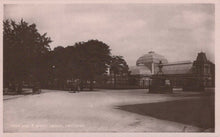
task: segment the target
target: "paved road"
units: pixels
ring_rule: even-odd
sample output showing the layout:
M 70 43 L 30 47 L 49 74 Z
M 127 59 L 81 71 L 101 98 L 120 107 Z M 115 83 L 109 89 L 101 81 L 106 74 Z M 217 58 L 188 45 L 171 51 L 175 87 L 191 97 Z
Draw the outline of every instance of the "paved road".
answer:
M 3 125 L 4 123 L 4 132 L 149 132 L 147 131 L 154 132 L 161 131 L 159 132 L 170 131 L 178 132 L 187 131 L 200 131 L 201 129 L 191 126 L 183 124 L 154 118 L 149 116 L 145 116 L 117 109 L 117 106 L 145 103 L 159 102 L 191 98 L 196 98 L 194 97 L 186 97 L 157 94 L 147 94 L 145 90 L 101 90 L 90 92 L 70 93 L 66 91 L 59 91 L 43 90 L 43 93 L 35 95 L 31 95 L 21 96 L 4 100 L 3 104 L 4 106 L 4 110 L 3 114 L 4 118 Z

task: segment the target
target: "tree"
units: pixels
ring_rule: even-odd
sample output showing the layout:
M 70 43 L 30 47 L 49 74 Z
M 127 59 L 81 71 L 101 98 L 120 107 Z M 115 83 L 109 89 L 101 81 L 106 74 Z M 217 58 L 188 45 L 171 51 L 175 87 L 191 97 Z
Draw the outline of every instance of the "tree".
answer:
M 80 66 L 78 66 L 75 64 L 79 61 L 78 60 L 76 49 L 74 46 L 69 46 L 65 48 L 61 46 L 57 46 L 59 47 L 55 47 L 53 51 L 50 52 L 51 56 L 50 63 L 49 62 L 50 70 L 50 77 L 49 81 L 52 83 L 54 88 L 64 88 L 65 84 L 66 84 L 66 80 L 74 79 L 78 77 L 75 70 Z
M 123 58 L 122 56 L 112 56 L 110 66 L 110 73 L 113 73 L 114 81 L 114 88 L 116 88 L 117 79 L 117 75 L 121 76 L 122 75 L 127 74 L 129 73 L 128 69 L 129 71 L 129 68 L 126 62 Z
M 96 77 L 100 76 L 105 73 L 110 63 L 111 55 L 110 50 L 108 45 L 100 41 L 96 40 L 90 40 L 86 42 L 80 42 L 76 43 L 72 46 L 67 46 L 69 47 L 64 48 L 60 46 L 56 47 L 51 53 L 52 55 L 51 66 L 54 66 L 53 73 L 54 77 L 56 77 L 60 85 L 64 85 L 66 80 L 71 79 L 79 79 L 84 83 L 89 81 L 90 83 L 90 90 L 93 90 L 93 82 L 96 78 Z
M 4 78 L 4 86 L 6 86 L 6 83 L 12 83 L 10 82 L 20 83 L 25 80 L 29 79 L 30 77 L 35 80 L 41 78 L 42 74 L 38 71 L 46 70 L 45 69 L 47 62 L 45 62 L 45 57 L 48 53 L 50 50 L 49 42 L 50 43 L 52 42 L 50 38 L 46 36 L 48 34 L 44 33 L 42 36 L 38 31 L 35 24 L 30 25 L 22 19 L 19 23 L 14 22 L 16 21 L 10 20 L 5 20 L 3 23 L 3 60 L 4 72 L 3 70 Z
M 90 40 L 86 42 L 80 42 L 75 44 L 76 52 L 77 50 L 76 61 L 76 65 L 79 66 L 75 71 L 77 72 L 79 78 L 86 81 L 90 81 L 90 90 L 93 90 L 93 81 L 94 81 L 96 76 L 99 76 L 105 73 L 110 63 L 111 56 L 110 54 L 110 50 L 108 45 L 100 41 L 96 40 Z

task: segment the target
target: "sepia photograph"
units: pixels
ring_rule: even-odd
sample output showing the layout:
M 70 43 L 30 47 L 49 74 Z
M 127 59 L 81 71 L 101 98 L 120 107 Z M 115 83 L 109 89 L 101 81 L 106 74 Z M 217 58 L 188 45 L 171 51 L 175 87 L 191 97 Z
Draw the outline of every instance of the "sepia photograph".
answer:
M 25 3 L 12 4 L 6 2 L 3 6 L 3 49 L 3 133 L 55 133 L 59 132 L 64 133 L 116 133 L 150 133 L 154 132 L 181 133 L 189 132 L 212 133 L 216 132 L 215 119 L 215 11 L 215 3 L 59 3 Z

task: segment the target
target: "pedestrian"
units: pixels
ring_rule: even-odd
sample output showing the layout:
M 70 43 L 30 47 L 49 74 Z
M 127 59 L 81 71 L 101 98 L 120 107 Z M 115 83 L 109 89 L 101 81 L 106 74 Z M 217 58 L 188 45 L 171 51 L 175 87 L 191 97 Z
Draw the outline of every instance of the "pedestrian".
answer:
M 76 91 L 76 84 L 74 79 L 71 83 L 71 89 L 73 92 L 74 94 Z
M 76 93 L 79 92 L 80 86 L 80 81 L 81 80 L 77 79 L 74 81 L 75 85 L 75 89 Z
M 80 80 L 79 85 L 80 91 L 84 90 L 83 89 L 83 82 L 84 81 Z

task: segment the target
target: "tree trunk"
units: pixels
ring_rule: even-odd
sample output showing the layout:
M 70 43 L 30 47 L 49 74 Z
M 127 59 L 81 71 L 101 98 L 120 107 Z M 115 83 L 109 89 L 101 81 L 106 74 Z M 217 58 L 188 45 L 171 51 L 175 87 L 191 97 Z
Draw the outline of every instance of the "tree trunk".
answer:
M 93 91 L 93 80 L 90 80 L 90 91 Z
M 84 85 L 83 81 L 80 81 L 79 88 L 80 86 L 80 91 L 83 91 L 83 87 Z
M 114 74 L 114 90 L 116 87 L 116 74 Z
M 20 82 L 16 83 L 15 90 L 17 94 L 21 94 L 22 92 L 22 82 L 18 81 Z

